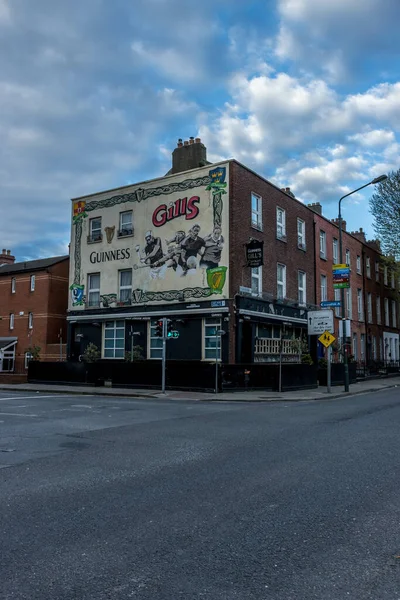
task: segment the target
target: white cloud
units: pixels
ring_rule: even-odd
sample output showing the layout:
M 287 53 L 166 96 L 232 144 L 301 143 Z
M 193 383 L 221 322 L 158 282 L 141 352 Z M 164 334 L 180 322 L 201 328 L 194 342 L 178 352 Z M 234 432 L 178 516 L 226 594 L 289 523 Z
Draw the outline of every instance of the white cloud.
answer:
M 394 57 L 397 53 L 393 41 L 396 35 L 397 25 L 400 15 L 400 6 L 397 0 L 362 0 L 336 0 L 332 2 L 317 0 L 278 0 L 278 13 L 280 17 L 280 27 L 276 39 L 275 55 L 282 60 L 291 60 L 299 64 L 308 71 L 322 72 L 334 82 L 347 78 L 360 76 L 360 65 L 373 58 L 375 54 L 379 54 L 384 64 L 385 57 Z
M 8 5 L 8 0 L 0 0 L 0 25 L 9 23 L 11 19 L 11 12 L 9 4 Z
M 352 95 L 342 98 L 323 81 L 295 78 L 283 73 L 270 76 L 265 75 L 246 78 L 242 72 L 231 80 L 232 101 L 211 123 L 203 118 L 199 132 L 209 147 L 213 148 L 215 158 L 233 156 L 277 181 L 280 186 L 290 186 L 298 197 L 313 201 L 323 198 L 327 202 L 335 199 L 358 182 L 399 167 L 399 156 L 396 136 L 398 116 L 398 111 L 394 110 L 399 89 L 397 84 L 374 87 L 362 94 Z
M 386 146 L 394 142 L 395 138 L 394 132 L 386 130 L 381 129 L 377 129 L 355 134 L 356 135 L 349 136 L 349 140 L 355 142 L 364 147 L 370 148 L 374 148 L 382 146 Z

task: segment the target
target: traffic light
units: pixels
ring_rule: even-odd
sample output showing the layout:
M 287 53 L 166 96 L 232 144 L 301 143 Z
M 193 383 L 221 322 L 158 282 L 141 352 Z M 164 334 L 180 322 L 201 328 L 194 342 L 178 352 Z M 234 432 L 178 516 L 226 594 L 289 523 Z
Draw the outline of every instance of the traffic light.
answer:
M 171 319 L 167 319 L 167 337 L 169 338 L 173 337 L 173 331 L 175 328 L 175 323 Z
M 163 320 L 157 320 L 155 326 L 155 337 L 163 337 Z

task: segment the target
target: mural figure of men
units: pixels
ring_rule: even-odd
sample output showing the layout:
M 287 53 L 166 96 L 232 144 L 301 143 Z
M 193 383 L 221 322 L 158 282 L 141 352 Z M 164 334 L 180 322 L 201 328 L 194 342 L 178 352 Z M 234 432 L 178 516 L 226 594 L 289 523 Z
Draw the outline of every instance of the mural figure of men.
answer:
M 222 235 L 222 231 L 220 226 L 216 225 L 214 228 L 212 233 L 204 238 L 204 247 L 202 250 L 202 255 L 200 261 L 200 266 L 203 268 L 213 268 L 218 267 L 221 257 L 223 247 L 224 243 L 224 239 Z
M 184 255 L 185 253 L 181 245 L 186 235 L 184 231 L 177 231 L 173 238 L 169 239 L 165 239 L 167 246 L 167 253 L 157 262 L 155 266 L 164 264 L 167 268 L 172 267 L 174 271 L 178 272 L 181 276 L 185 267 Z
M 194 257 L 197 262 L 197 257 L 200 253 L 205 244 L 204 239 L 199 236 L 200 230 L 200 225 L 196 224 L 189 230 L 187 237 L 182 241 L 181 245 L 185 252 L 185 260 L 187 264 L 189 257 Z M 192 266 L 194 261 L 191 261 Z
M 148 231 L 145 235 L 146 247 L 145 245 L 144 252 L 145 256 L 141 258 L 141 262 L 143 262 L 151 267 L 156 266 L 156 264 L 163 256 L 162 248 L 161 243 L 161 239 L 153 237 L 152 232 Z

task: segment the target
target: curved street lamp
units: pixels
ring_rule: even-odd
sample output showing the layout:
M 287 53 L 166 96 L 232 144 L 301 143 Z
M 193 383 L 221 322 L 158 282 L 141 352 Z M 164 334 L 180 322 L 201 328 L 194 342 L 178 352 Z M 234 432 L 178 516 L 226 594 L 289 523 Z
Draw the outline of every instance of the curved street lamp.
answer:
M 349 392 L 349 379 L 348 358 L 345 350 L 346 340 L 345 315 L 345 299 L 344 288 L 341 288 L 341 304 L 342 326 L 342 342 L 344 361 L 344 382 L 345 392 Z M 342 226 L 341 203 L 343 199 L 367 187 L 367 186 L 377 184 L 387 179 L 388 175 L 384 174 L 375 178 L 371 181 L 341 197 L 339 201 L 339 212 L 338 216 L 339 226 L 339 241 L 340 263 L 343 264 L 342 232 Z

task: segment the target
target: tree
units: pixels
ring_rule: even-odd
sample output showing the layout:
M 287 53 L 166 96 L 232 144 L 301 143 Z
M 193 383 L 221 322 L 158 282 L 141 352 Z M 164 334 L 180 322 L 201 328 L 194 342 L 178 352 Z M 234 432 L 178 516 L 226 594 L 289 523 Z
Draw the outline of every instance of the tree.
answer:
M 387 255 L 393 256 L 396 260 L 400 260 L 400 169 L 390 173 L 387 179 L 376 186 L 375 192 L 370 199 L 370 209 L 375 221 L 373 225 L 374 230 L 381 244 L 382 252 Z

